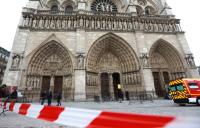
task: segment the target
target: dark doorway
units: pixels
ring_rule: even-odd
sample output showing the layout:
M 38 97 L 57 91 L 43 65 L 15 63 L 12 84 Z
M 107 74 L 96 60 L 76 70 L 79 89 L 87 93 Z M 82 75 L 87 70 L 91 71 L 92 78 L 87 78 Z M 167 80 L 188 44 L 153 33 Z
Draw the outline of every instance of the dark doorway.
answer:
M 119 90 L 118 88 L 118 84 L 120 84 L 120 74 L 118 73 L 113 73 L 112 78 L 113 76 L 113 84 L 114 94 L 115 100 L 118 100 L 119 99 L 119 95 L 121 92 L 120 88 Z
M 50 88 L 50 78 L 51 80 L 50 76 L 43 76 L 42 81 L 42 88 L 41 92 L 44 92 L 45 90 L 46 94 L 49 90 Z
M 63 76 L 55 76 L 54 87 L 54 96 L 55 96 L 59 93 L 63 94 L 62 93 L 62 89 L 63 81 Z
M 168 84 L 170 80 L 169 75 L 169 73 L 167 72 L 163 72 L 163 76 L 165 84 Z
M 109 77 L 108 73 L 102 73 L 101 76 L 101 90 L 102 100 L 107 101 L 105 100 L 109 100 L 110 96 L 109 89 Z
M 158 97 L 163 97 L 164 95 L 162 88 L 162 85 L 161 85 L 159 72 L 153 72 L 154 82 L 155 90 Z

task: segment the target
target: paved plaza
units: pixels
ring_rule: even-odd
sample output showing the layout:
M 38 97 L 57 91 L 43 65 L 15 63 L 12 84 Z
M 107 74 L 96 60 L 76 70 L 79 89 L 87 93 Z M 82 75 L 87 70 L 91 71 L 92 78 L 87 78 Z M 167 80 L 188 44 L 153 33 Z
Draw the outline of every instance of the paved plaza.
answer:
M 177 106 L 179 105 L 175 104 L 170 100 L 155 100 L 152 102 L 147 101 L 142 103 L 135 101 L 131 102 L 131 104 L 127 101 L 123 101 L 122 103 L 116 102 L 102 102 L 98 103 L 92 102 L 67 102 L 61 104 L 66 107 L 81 108 L 92 109 L 97 110 L 112 111 L 127 112 L 144 114 L 163 115 L 167 116 L 188 117 L 200 117 L 200 107 L 195 105 Z M 27 117 L 21 116 L 11 112 L 6 112 L 6 116 L 1 116 L 0 119 L 0 128 L 73 128 L 71 127 L 63 126 L 51 123 L 44 121 L 34 119 Z M 53 103 L 54 106 L 57 103 Z M 36 104 L 40 104 L 38 103 L 33 103 Z

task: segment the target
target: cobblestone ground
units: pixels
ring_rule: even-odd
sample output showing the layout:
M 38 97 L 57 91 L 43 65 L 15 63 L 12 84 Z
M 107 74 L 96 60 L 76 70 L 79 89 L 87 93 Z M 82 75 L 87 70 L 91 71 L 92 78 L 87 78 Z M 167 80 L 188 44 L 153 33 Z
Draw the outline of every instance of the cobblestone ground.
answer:
M 149 102 L 147 101 L 142 103 L 138 102 L 135 101 L 130 104 L 129 102 L 125 101 L 121 103 L 117 102 L 102 102 L 98 103 L 92 102 L 66 102 L 61 104 L 66 107 L 81 108 L 110 111 L 128 112 L 135 113 L 147 114 L 162 115 L 170 116 L 187 117 L 200 117 L 200 107 L 195 105 L 187 105 L 183 107 L 181 105 L 181 107 L 173 103 L 172 101 L 168 100 L 156 100 L 153 102 Z M 6 116 L 1 115 L 0 120 L 0 128 L 73 128 L 71 127 L 63 126 L 51 123 L 44 121 L 34 119 L 18 115 L 14 113 L 8 112 L 6 112 Z M 35 103 L 33 104 L 37 104 L 39 103 Z

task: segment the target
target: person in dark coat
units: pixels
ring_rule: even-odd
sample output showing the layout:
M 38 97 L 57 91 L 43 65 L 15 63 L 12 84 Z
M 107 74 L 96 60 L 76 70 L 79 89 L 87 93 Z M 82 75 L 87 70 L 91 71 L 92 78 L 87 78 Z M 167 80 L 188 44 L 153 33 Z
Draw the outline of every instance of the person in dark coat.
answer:
M 61 93 L 58 93 L 57 98 L 57 106 L 61 106 L 61 100 L 62 96 Z
M 52 91 L 49 91 L 48 95 L 47 93 L 48 106 L 51 106 L 52 98 Z
M 41 93 L 41 105 L 43 105 L 45 101 L 46 97 L 46 91 L 45 91 Z
M 18 97 L 18 94 L 17 89 L 14 89 L 14 90 L 11 95 L 11 97 L 12 101 L 16 102 Z

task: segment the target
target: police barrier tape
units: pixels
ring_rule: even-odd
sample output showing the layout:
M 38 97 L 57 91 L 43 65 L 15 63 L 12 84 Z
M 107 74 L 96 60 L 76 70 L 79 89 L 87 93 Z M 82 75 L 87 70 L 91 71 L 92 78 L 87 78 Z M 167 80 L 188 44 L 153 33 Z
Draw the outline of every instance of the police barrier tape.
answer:
M 81 128 L 162 128 L 199 128 L 200 126 L 200 119 L 198 118 L 179 118 L 167 116 L 144 115 L 140 114 L 131 114 L 125 113 L 111 112 L 82 109 L 71 108 L 67 108 L 54 106 L 46 106 L 30 104 L 18 103 L 4 103 L 4 108 L 15 113 L 29 117 L 43 120 L 52 122 L 63 125 L 76 127 Z

